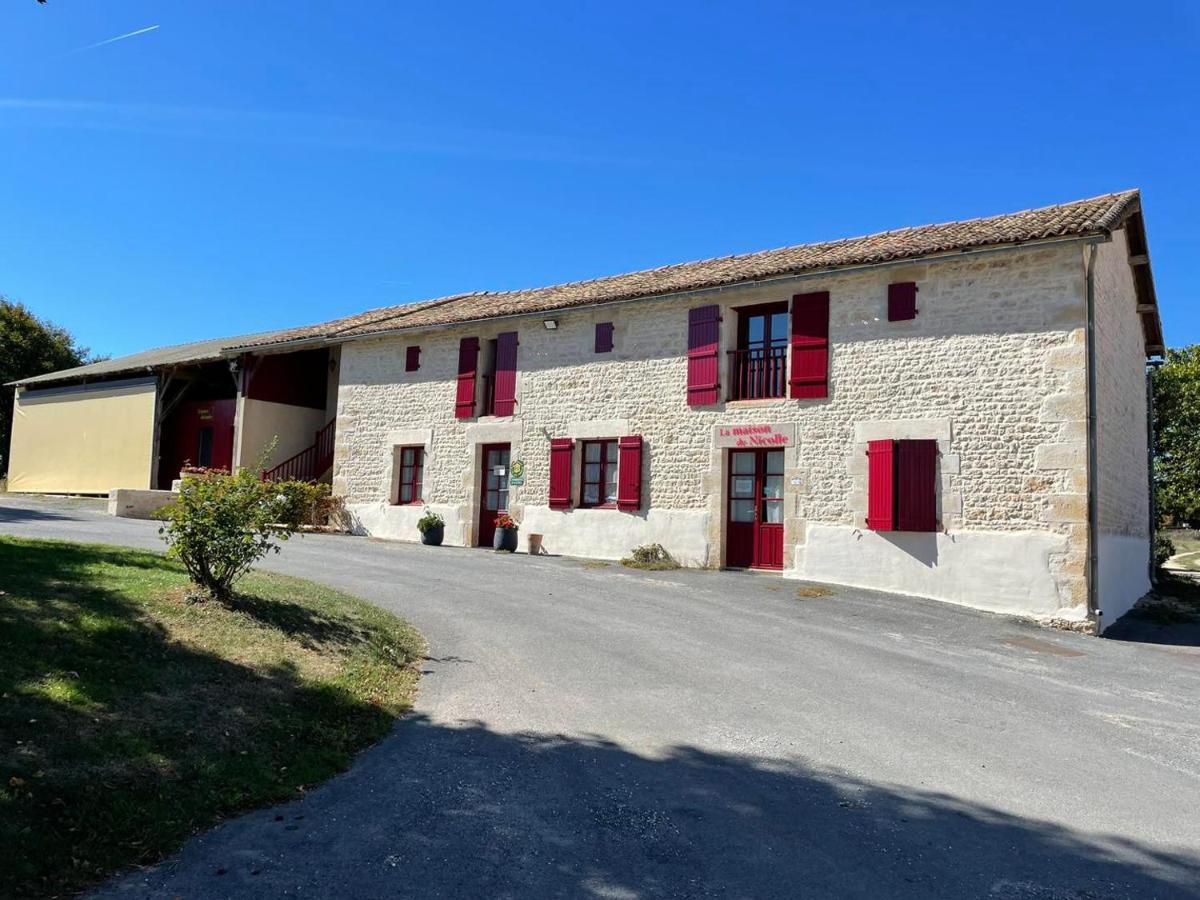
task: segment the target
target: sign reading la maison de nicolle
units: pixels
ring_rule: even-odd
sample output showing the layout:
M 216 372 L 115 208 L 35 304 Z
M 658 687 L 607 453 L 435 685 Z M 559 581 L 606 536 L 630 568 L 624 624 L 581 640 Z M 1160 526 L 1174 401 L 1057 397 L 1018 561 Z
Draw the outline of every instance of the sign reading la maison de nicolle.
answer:
M 793 446 L 795 438 L 795 425 L 790 423 L 777 425 L 767 424 L 743 425 L 714 425 L 713 446 L 719 448 L 751 449 L 760 448 L 779 448 Z

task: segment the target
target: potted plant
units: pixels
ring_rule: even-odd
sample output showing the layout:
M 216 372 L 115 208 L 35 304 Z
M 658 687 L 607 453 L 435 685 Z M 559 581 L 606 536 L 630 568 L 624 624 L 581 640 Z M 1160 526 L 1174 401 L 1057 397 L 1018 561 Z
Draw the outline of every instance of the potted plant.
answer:
M 507 513 L 500 513 L 495 520 L 495 533 L 493 543 L 494 551 L 502 551 L 515 552 L 518 544 L 518 534 L 519 524 Z
M 435 546 L 441 546 L 444 535 L 444 518 L 425 506 L 423 517 L 417 523 L 418 529 L 421 533 L 421 542 L 426 545 Z

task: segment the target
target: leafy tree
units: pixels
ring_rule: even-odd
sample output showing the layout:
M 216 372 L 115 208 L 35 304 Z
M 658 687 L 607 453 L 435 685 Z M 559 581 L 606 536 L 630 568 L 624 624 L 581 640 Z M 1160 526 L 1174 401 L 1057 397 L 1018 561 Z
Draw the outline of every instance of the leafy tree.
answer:
M 1154 373 L 1154 471 L 1157 511 L 1160 517 L 1200 528 L 1200 344 L 1166 351 L 1166 362 Z
M 64 329 L 37 316 L 26 306 L 0 296 L 0 386 L 16 380 L 85 364 L 94 360 L 88 349 L 77 344 L 73 336 Z M 7 472 L 12 420 L 13 388 L 0 388 L 0 478 Z

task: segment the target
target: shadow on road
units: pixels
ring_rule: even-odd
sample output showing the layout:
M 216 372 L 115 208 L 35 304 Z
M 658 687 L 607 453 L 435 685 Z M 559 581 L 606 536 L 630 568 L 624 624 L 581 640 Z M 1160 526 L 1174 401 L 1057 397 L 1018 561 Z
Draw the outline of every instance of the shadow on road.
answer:
M 1200 877 L 1200 856 L 1149 848 L 1117 836 L 1099 838 L 961 800 L 938 792 L 874 785 L 797 766 L 677 746 L 661 757 L 646 757 L 599 737 L 497 733 L 477 722 L 449 728 L 414 715 L 345 775 L 301 802 L 244 817 L 190 844 L 177 859 L 109 888 L 109 895 L 127 897 L 141 889 L 154 896 L 274 896 L 293 892 L 309 896 L 584 897 L 979 897 L 1012 898 L 1192 896 Z

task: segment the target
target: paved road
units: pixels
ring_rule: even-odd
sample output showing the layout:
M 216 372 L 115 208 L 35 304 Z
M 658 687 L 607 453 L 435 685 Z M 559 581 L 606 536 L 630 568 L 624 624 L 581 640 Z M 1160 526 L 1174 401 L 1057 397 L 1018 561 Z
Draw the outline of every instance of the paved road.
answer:
M 794 583 L 764 576 L 686 571 L 648 575 L 577 561 L 385 543 L 349 537 L 309 536 L 292 542 L 268 564 L 351 591 L 411 618 L 427 636 L 431 647 L 416 712 L 345 774 L 286 807 L 246 815 L 196 839 L 157 869 L 132 874 L 100 892 L 111 897 L 885 897 L 1062 898 L 1200 896 L 1200 650 L 1066 635 L 929 601 L 839 589 L 834 597 L 797 600 Z M 153 523 L 109 519 L 77 504 L 0 500 L 0 532 L 158 547 Z

